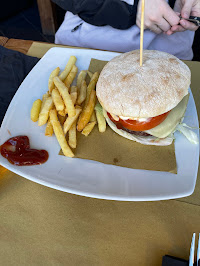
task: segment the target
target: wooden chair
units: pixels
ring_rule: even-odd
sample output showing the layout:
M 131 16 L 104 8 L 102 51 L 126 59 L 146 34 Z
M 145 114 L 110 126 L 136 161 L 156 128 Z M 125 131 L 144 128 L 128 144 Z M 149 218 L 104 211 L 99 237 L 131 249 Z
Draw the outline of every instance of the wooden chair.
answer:
M 55 8 L 55 4 L 49 0 L 37 0 L 38 7 L 39 11 L 41 24 L 42 28 L 43 34 L 48 35 L 55 35 L 57 28 L 58 27 L 57 22 Z

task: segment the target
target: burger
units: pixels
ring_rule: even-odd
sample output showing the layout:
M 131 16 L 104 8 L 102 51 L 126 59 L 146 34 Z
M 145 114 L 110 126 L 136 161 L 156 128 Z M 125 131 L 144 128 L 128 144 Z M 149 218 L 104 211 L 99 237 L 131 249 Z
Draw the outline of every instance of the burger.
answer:
M 115 132 L 124 137 L 142 144 L 151 145 L 170 145 L 174 139 L 173 134 L 177 127 L 182 121 L 186 110 L 189 97 L 188 89 L 191 81 L 191 73 L 187 65 L 174 56 L 170 54 L 163 52 L 151 50 L 143 50 L 143 66 L 139 65 L 140 57 L 139 49 L 126 53 L 122 54 L 114 58 L 105 65 L 99 77 L 96 88 L 97 97 L 103 109 L 103 113 L 108 124 Z

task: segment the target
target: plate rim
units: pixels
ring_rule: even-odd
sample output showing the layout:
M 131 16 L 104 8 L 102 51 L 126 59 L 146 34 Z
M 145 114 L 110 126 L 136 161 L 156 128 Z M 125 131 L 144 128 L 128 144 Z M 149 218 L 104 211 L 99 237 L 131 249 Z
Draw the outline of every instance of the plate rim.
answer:
M 169 195 L 169 197 L 165 196 L 166 197 L 156 197 L 155 194 L 152 198 L 148 196 L 148 199 L 144 198 L 137 197 L 131 196 L 132 197 L 127 196 L 125 197 L 120 195 L 118 196 L 112 196 L 114 195 L 109 196 L 98 194 L 94 194 L 90 192 L 85 193 L 85 192 L 78 191 L 70 188 L 64 188 L 60 185 L 56 185 L 51 183 L 51 182 L 40 180 L 31 176 L 32 175 L 22 173 L 20 170 L 18 171 L 12 168 L 12 164 L 3 163 L 1 159 L 0 160 L 0 164 L 9 170 L 27 179 L 37 183 L 54 189 L 72 194 L 77 195 L 99 199 L 111 200 L 120 201 L 153 201 L 164 200 L 180 198 L 185 197 L 191 195 L 194 191 L 196 183 L 198 171 L 198 167 L 197 166 L 196 178 L 192 189 L 186 193 L 177 193 L 179 194 L 173 196 Z M 24 85 L 23 84 L 26 79 L 32 71 L 38 67 L 38 64 L 40 64 L 42 59 L 48 57 L 52 50 L 64 49 L 65 50 L 76 50 L 87 51 L 89 50 L 97 52 L 101 54 L 103 53 L 108 54 L 116 55 L 121 53 L 106 51 L 105 51 L 90 49 L 68 48 L 60 47 L 54 47 L 50 49 L 47 52 L 32 69 L 21 84 L 13 97 L 12 101 L 10 103 L 3 120 L 1 125 L 0 132 L 0 136 L 2 127 L 3 124 L 10 106 L 14 100 L 15 97 L 17 93 L 20 93 L 20 87 Z M 138 169 L 134 169 L 133 170 L 143 171 L 147 171 L 149 170 Z M 196 113 L 197 114 L 197 112 L 195 101 L 194 100 L 194 105 Z M 193 94 L 191 93 L 191 94 L 193 98 Z M 3 159 L 5 159 L 7 163 L 7 161 L 4 157 Z M 197 119 L 198 119 L 198 115 L 197 115 Z M 199 153 L 199 148 L 198 151 Z

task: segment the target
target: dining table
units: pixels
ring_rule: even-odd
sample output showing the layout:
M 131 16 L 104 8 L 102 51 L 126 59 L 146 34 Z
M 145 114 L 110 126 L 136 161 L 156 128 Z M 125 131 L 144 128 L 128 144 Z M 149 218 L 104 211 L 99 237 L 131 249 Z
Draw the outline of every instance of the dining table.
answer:
M 188 197 L 161 201 L 134 202 L 97 199 L 71 194 L 50 188 L 31 181 L 0 166 L 0 265 L 111 265 L 117 265 L 158 266 L 162 265 L 163 256 L 168 255 L 183 259 L 188 261 L 192 234 L 200 232 L 200 172 L 198 172 L 194 193 Z M 58 45 L 30 40 L 11 39 L 1 36 L 0 44 L 8 49 L 15 50 L 27 55 L 41 58 L 50 48 Z M 191 86 L 198 114 L 200 116 L 200 62 L 190 61 L 184 61 L 192 71 L 192 82 Z M 70 46 L 62 46 L 67 48 Z

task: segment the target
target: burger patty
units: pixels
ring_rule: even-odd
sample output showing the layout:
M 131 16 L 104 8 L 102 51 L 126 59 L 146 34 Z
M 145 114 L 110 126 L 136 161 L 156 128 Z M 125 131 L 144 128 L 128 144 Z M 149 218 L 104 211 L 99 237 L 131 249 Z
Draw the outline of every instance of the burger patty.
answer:
M 134 131 L 127 129 L 123 127 L 121 129 L 131 134 L 138 136 L 153 136 L 145 132 L 141 131 Z

